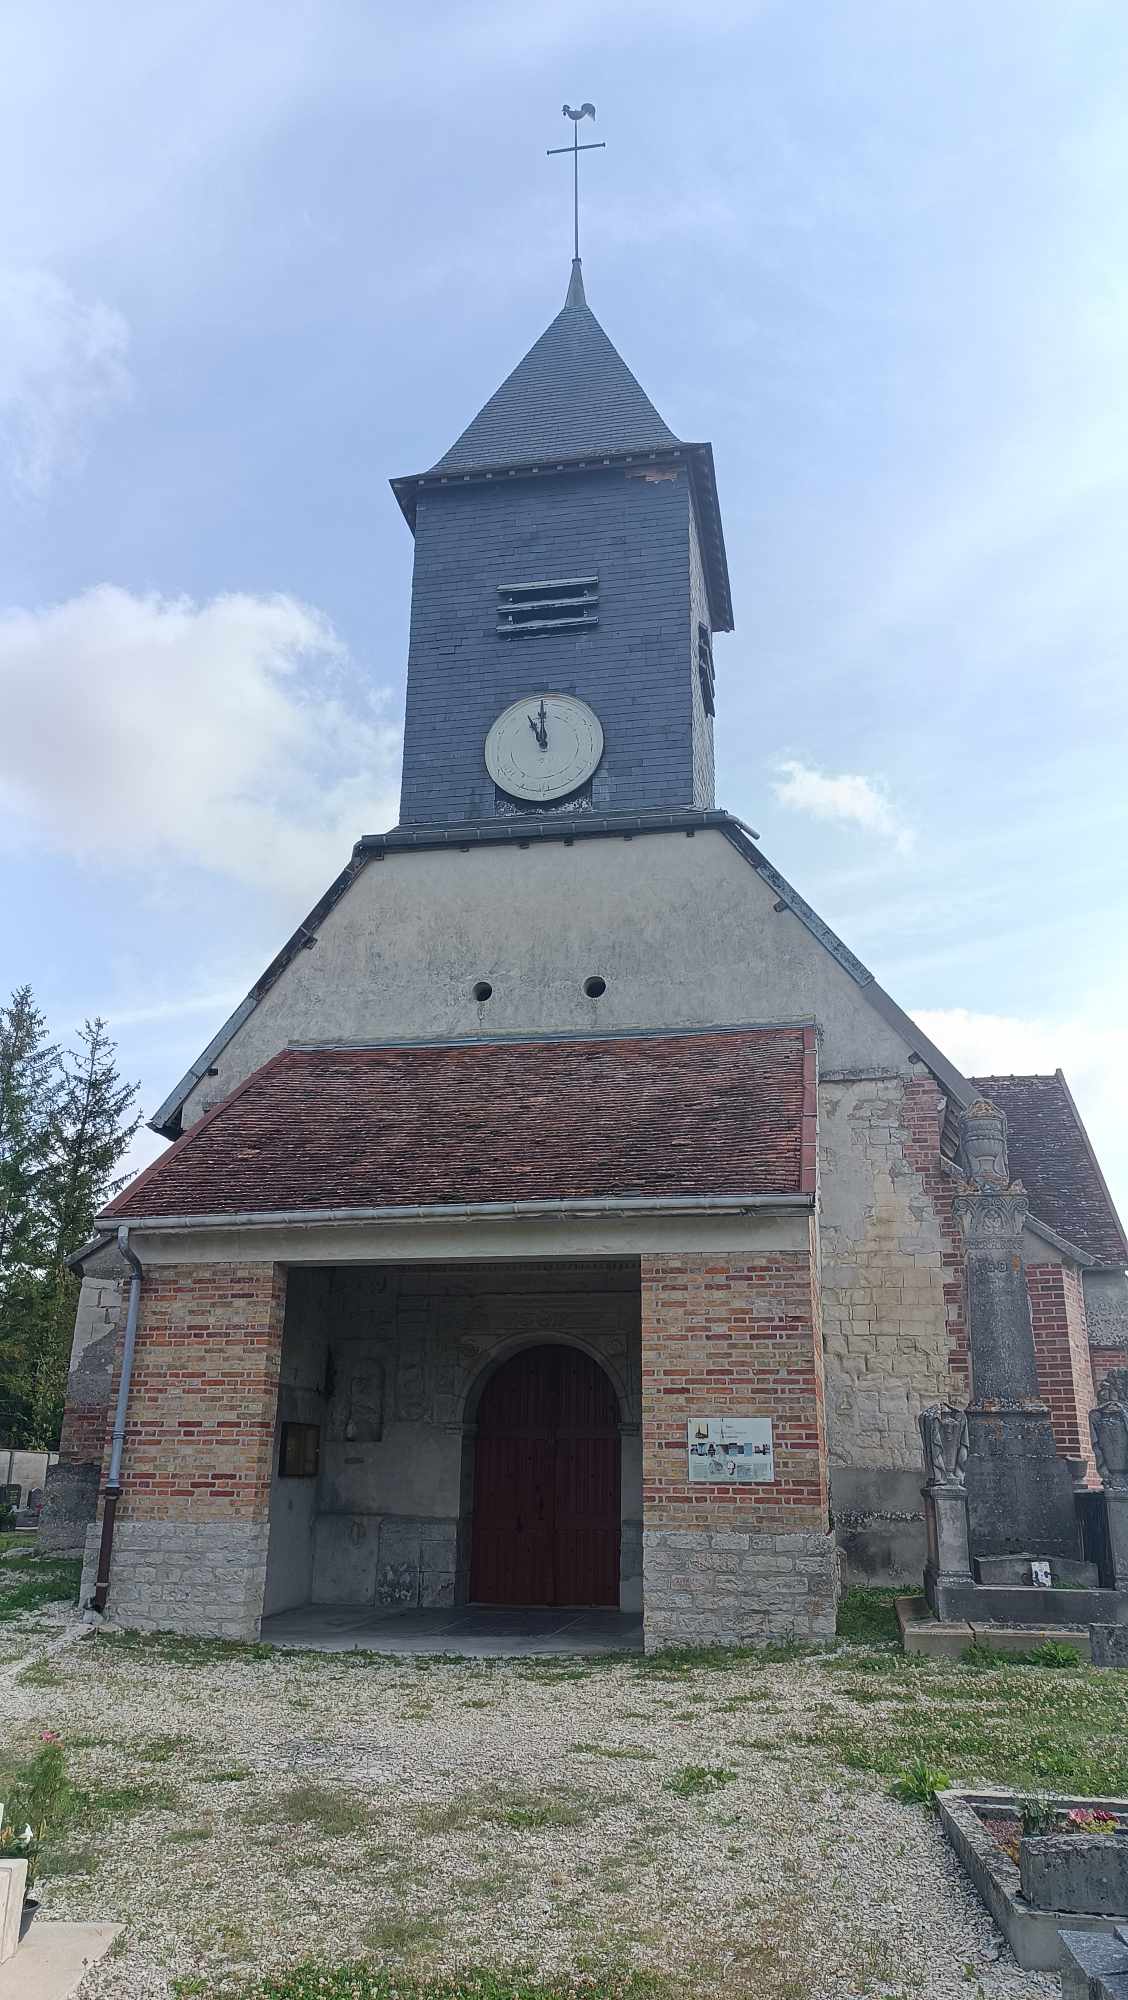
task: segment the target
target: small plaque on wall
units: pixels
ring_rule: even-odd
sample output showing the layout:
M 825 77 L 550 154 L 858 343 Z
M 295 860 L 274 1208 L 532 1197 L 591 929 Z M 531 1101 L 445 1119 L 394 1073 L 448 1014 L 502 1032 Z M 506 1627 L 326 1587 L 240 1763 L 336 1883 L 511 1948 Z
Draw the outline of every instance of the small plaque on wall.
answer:
M 767 1418 L 741 1418 L 727 1416 L 693 1417 L 688 1420 L 688 1477 L 692 1483 L 771 1483 L 774 1479 L 772 1420 Z

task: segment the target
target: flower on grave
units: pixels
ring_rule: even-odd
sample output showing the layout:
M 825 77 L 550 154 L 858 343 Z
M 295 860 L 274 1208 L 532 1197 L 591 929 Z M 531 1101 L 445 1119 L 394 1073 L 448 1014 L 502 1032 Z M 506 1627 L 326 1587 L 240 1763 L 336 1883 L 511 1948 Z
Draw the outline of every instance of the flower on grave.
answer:
M 52 1730 L 46 1730 L 41 1733 L 41 1741 L 51 1743 L 59 1742 L 62 1740 L 59 1732 Z
M 1105 1835 L 1116 1834 L 1119 1829 L 1119 1823 L 1113 1815 L 1098 1807 L 1092 1808 L 1075 1808 L 1068 1811 L 1066 1817 L 1069 1828 L 1072 1832 Z

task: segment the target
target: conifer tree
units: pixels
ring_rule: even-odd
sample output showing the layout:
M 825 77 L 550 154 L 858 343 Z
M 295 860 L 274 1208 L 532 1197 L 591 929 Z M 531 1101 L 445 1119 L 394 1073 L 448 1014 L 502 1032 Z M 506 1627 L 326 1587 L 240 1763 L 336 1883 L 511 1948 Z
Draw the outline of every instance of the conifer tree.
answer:
M 87 1020 L 77 1036 L 77 1049 L 62 1054 L 47 1038 L 45 1019 L 25 986 L 0 1013 L 0 1440 L 35 1448 L 52 1448 L 58 1441 L 79 1283 L 65 1260 L 90 1234 L 94 1215 L 125 1181 L 113 1173 L 141 1121 L 132 1111 L 138 1086 L 121 1081 L 115 1047 L 103 1019 Z

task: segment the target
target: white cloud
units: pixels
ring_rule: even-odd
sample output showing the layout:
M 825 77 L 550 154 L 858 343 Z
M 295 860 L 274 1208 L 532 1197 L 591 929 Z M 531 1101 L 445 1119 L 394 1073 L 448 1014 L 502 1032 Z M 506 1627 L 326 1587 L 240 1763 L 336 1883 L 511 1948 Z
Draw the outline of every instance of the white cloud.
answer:
M 0 455 L 12 487 L 24 498 L 42 500 L 56 476 L 82 464 L 92 426 L 131 393 L 126 360 L 130 332 L 121 313 L 98 301 L 83 302 L 56 276 L 40 268 L 0 268 Z
M 1109 1026 L 1083 1018 L 1057 1020 L 981 1013 L 961 1008 L 938 1010 L 910 1009 L 911 1017 L 965 1075 L 1050 1074 L 1062 1068 L 1104 1171 L 1123 1214 L 1128 1214 L 1128 1041 L 1128 1029 L 1115 1018 Z
M 292 598 L 225 595 L 204 603 L 140 596 L 103 584 L 53 608 L 0 614 L 0 804 L 16 837 L 33 835 L 80 858 L 152 869 L 179 862 L 287 893 L 288 902 L 317 895 L 346 860 L 354 839 L 394 820 L 393 779 L 399 736 L 383 719 L 384 694 L 368 689 L 323 615 Z
M 846 773 L 831 775 L 809 767 L 796 760 L 783 760 L 776 767 L 780 775 L 772 782 L 775 795 L 784 806 L 820 819 L 854 824 L 890 840 L 898 853 L 911 851 L 915 837 L 911 828 L 901 821 L 883 790 L 865 775 Z

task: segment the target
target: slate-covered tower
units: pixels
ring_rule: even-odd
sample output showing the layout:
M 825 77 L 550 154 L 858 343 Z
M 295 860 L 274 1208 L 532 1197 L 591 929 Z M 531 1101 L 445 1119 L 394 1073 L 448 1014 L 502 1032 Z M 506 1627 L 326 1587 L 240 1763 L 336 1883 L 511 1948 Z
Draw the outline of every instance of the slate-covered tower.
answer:
M 713 805 L 713 634 L 733 627 L 728 575 L 710 444 L 681 442 L 659 415 L 589 309 L 576 259 L 563 309 L 462 435 L 430 471 L 391 482 L 416 538 L 401 804 L 404 825 L 481 821 L 516 812 L 593 810 L 600 813 Z M 576 698 L 597 716 L 604 742 L 596 768 L 576 787 L 540 803 L 514 797 L 492 779 L 482 753 L 490 726 L 510 704 L 538 699 L 547 690 Z

